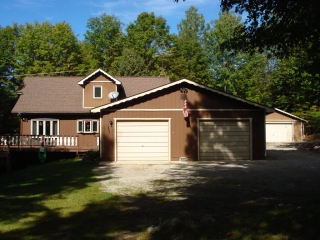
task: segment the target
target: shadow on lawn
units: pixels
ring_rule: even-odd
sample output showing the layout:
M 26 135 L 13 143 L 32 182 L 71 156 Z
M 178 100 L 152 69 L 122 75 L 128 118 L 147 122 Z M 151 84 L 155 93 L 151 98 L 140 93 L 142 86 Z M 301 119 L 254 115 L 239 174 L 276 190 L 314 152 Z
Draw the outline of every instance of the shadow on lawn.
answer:
M 173 165 L 166 174 L 171 174 L 171 180 L 164 179 L 153 181 L 158 193 L 147 193 L 124 197 L 114 196 L 95 190 L 89 194 L 106 194 L 88 203 L 80 210 L 62 217 L 56 208 L 44 205 L 43 200 L 57 195 L 65 199 L 67 205 L 67 194 L 91 187 L 95 182 L 108 180 L 115 169 L 122 166 L 110 166 L 100 180 L 93 175 L 93 169 L 97 166 L 85 165 L 75 162 L 57 163 L 59 171 L 48 173 L 47 168 L 52 168 L 55 164 L 50 164 L 35 166 L 33 170 L 26 173 L 13 173 L 0 183 L 1 190 L 0 223 L 7 224 L 23 220 L 23 228 L 9 230 L 5 232 L 0 232 L 1 239 L 145 239 L 267 239 L 274 237 L 278 239 L 317 239 L 320 235 L 319 227 L 319 191 L 313 192 L 318 189 L 319 184 L 318 177 L 309 182 L 310 174 L 317 174 L 318 169 L 298 168 L 286 174 L 282 166 L 273 166 L 277 161 L 269 160 L 254 164 L 250 162 L 237 163 L 223 162 L 216 164 L 204 164 L 205 168 L 199 164 L 187 165 Z M 147 235 L 146 230 L 150 225 L 161 226 L 153 235 Z M 36 221 L 28 221 L 28 216 L 39 214 Z M 270 171 L 270 175 L 266 175 L 263 171 Z M 71 199 L 76 203 L 78 199 Z M 297 188 L 298 182 L 301 187 Z M 309 173 L 308 177 L 303 175 Z

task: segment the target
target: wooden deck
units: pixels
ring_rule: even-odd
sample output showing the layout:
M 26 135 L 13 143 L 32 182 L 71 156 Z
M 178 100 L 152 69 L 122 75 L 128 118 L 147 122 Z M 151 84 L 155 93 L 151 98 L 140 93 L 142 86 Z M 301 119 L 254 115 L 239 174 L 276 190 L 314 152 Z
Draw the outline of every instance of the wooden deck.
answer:
M 79 135 L 72 136 L 68 135 L 68 136 L 63 135 L 51 136 L 29 135 L 0 135 L 0 163 L 5 163 L 7 172 L 11 172 L 13 163 L 11 155 L 15 152 L 22 152 L 17 154 L 32 152 L 37 152 L 42 146 L 46 148 L 46 152 L 57 153 L 75 153 L 76 157 L 83 156 L 87 151 L 99 148 L 99 139 L 97 139 L 97 142 L 91 146 L 79 146 Z
M 86 152 L 93 149 L 97 149 L 99 147 L 97 141 L 97 145 L 87 146 L 80 146 L 78 143 L 78 135 L 73 136 L 67 135 L 46 136 L 38 135 L 0 135 L 0 148 L 6 147 L 10 149 L 10 151 L 37 151 L 41 146 L 45 147 L 47 152 L 74 152 L 78 154 Z

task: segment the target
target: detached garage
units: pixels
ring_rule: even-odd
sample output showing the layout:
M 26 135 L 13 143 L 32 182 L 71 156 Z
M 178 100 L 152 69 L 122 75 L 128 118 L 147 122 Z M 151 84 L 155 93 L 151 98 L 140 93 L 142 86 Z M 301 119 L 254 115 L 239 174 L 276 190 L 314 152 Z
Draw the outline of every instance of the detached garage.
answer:
M 298 142 L 303 140 L 304 134 L 304 125 L 307 121 L 303 119 L 279 109 L 275 108 L 275 112 L 270 114 L 266 116 L 266 142 Z
M 162 162 L 175 161 L 182 159 L 189 161 L 212 161 L 265 159 L 266 155 L 265 115 L 274 112 L 274 109 L 198 84 L 189 80 L 184 79 L 174 82 L 92 109 L 91 113 L 100 113 L 100 154 L 103 161 L 131 162 L 136 161 L 158 161 Z

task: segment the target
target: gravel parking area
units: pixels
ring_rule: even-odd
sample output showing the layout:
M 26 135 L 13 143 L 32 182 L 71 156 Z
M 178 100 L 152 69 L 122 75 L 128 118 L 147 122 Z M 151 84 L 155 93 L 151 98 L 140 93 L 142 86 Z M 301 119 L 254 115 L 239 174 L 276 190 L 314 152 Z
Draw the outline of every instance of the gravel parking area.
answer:
M 123 196 L 145 195 L 154 198 L 159 198 L 177 201 L 195 199 L 201 199 L 203 202 L 208 201 L 215 201 L 218 205 L 226 201 L 240 203 L 244 205 L 249 202 L 259 204 L 286 204 L 309 201 L 315 199 L 320 199 L 320 193 L 319 189 L 320 183 L 320 153 L 303 148 L 297 143 L 295 144 L 282 144 L 268 145 L 266 160 L 252 161 L 228 161 L 206 162 L 186 162 L 158 164 L 130 164 L 108 163 L 102 162 L 96 170 L 99 178 L 107 180 L 102 180 L 102 187 L 104 191 Z

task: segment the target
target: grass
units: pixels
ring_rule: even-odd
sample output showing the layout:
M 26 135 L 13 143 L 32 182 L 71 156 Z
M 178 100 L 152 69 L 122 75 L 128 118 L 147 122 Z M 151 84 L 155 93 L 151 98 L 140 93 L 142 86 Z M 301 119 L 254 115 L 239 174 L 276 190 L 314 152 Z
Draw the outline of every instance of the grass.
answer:
M 219 213 L 211 210 L 216 203 L 203 199 L 189 197 L 184 200 L 175 200 L 167 196 L 169 193 L 164 192 L 163 196 L 153 197 L 141 194 L 124 197 L 117 196 L 101 191 L 100 181 L 112 178 L 112 168 L 103 180 L 94 177 L 93 169 L 96 165 L 81 164 L 81 160 L 66 159 L 44 164 L 34 165 L 19 171 L 0 175 L 0 239 L 44 240 L 59 239 L 121 239 L 125 236 L 129 239 L 239 239 L 243 240 L 266 239 L 280 240 L 291 239 L 320 239 L 319 223 L 320 219 L 320 204 L 316 201 L 305 203 L 280 206 L 271 205 L 260 207 L 248 205 L 244 208 L 232 200 L 221 205 Z M 167 219 L 179 217 L 181 223 L 171 228 L 163 228 L 160 232 L 149 236 L 146 230 L 152 224 L 158 225 L 160 217 L 162 223 Z M 205 214 L 212 214 L 211 221 L 204 223 L 200 219 Z M 197 191 L 213 191 L 213 185 L 207 185 Z M 230 211 L 230 207 L 236 207 L 239 211 Z

